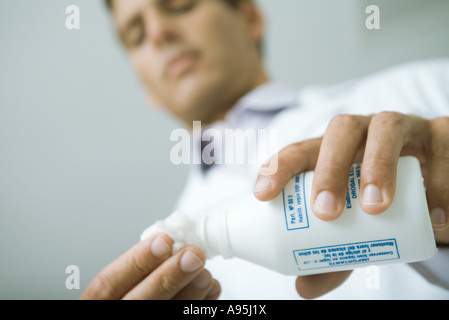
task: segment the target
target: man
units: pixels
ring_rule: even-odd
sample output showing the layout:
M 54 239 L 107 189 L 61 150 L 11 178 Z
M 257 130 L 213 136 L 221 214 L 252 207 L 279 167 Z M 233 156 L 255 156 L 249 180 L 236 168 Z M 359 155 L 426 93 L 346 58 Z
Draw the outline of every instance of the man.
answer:
M 210 213 L 212 208 L 224 207 L 253 192 L 260 201 L 273 199 L 293 175 L 301 171 L 315 170 L 312 195 L 313 214 L 326 221 L 337 220 L 344 207 L 348 179 L 347 174 L 353 162 L 362 162 L 361 207 L 369 214 L 383 214 L 394 198 L 396 165 L 399 155 L 412 155 L 420 159 L 426 184 L 428 202 L 437 242 L 441 248 L 438 256 L 428 262 L 414 265 L 414 269 L 401 265 L 381 269 L 383 279 L 394 279 L 397 286 L 376 291 L 374 297 L 386 298 L 397 297 L 410 292 L 409 287 L 421 286 L 419 298 L 448 297 L 449 282 L 446 270 L 449 265 L 449 254 L 443 247 L 448 244 L 449 182 L 449 62 L 445 60 L 406 66 L 361 80 L 326 89 L 307 89 L 297 95 L 271 84 L 263 65 L 261 46 L 264 30 L 264 18 L 252 0 L 108 0 L 120 38 L 127 50 L 133 65 L 140 76 L 152 104 L 163 106 L 192 129 L 194 121 L 222 130 L 227 128 L 278 129 L 282 149 L 277 153 L 278 171 L 268 175 L 263 166 L 258 176 L 256 166 L 231 166 L 193 167 L 185 191 L 177 207 L 193 217 Z M 299 294 L 306 298 L 316 298 L 333 290 L 337 298 L 369 297 L 373 293 L 359 287 L 366 280 L 357 272 L 343 272 L 295 278 L 285 277 L 241 261 L 216 259 L 207 262 L 212 274 L 206 270 L 204 252 L 190 246 L 171 256 L 173 241 L 166 235 L 162 234 L 141 242 L 108 266 L 95 278 L 83 294 L 82 298 L 117 299 L 126 298 L 159 299 L 217 299 L 221 290 L 223 298 L 271 299 L 294 298 Z M 444 289 L 429 284 L 423 277 Z M 220 280 L 221 287 L 212 275 Z

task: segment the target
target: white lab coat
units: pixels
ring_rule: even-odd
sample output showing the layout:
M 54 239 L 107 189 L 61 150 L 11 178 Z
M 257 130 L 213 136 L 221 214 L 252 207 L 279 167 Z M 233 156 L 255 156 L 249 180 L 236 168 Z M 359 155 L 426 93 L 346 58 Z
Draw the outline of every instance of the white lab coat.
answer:
M 289 144 L 311 138 L 322 136 L 331 118 L 340 113 L 366 115 L 388 110 L 413 114 L 426 118 L 449 116 L 449 58 L 411 63 L 404 65 L 360 79 L 333 86 L 306 88 L 299 92 L 289 90 L 272 83 L 266 84 L 243 97 L 228 114 L 225 120 L 215 123 L 212 127 L 222 130 L 236 128 L 257 128 L 277 129 L 279 133 L 278 149 Z M 343 285 L 320 298 L 323 299 L 449 299 L 449 250 L 440 248 L 436 257 L 424 263 L 387 265 L 376 268 L 366 267 L 356 269 Z M 185 189 L 177 204 L 177 209 L 186 213 L 193 217 L 210 214 L 220 209 L 230 207 L 252 194 L 255 181 L 261 162 L 250 165 L 214 165 L 205 173 L 201 171 L 200 166 L 192 166 Z M 286 276 L 238 259 L 215 258 L 206 262 L 206 267 L 221 284 L 222 292 L 221 299 L 300 299 L 295 289 L 295 277 Z

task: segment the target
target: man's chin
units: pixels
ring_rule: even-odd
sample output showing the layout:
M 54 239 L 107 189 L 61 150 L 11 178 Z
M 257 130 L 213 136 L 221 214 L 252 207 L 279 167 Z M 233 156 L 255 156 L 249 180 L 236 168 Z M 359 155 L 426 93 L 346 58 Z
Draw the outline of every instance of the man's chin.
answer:
M 218 101 L 219 97 L 219 93 L 210 86 L 205 86 L 202 84 L 192 82 L 188 84 L 184 84 L 178 88 L 175 99 L 177 107 L 176 109 L 190 119 L 200 121 L 206 121 L 209 114 L 219 112 L 212 109 L 219 107 Z

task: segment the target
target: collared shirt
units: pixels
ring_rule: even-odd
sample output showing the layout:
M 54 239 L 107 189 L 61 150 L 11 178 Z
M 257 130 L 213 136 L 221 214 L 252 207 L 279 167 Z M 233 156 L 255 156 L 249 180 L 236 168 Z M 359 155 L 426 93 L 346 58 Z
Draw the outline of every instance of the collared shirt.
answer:
M 277 132 L 276 152 L 289 144 L 323 135 L 329 122 L 335 115 L 343 113 L 365 115 L 388 111 L 394 111 L 429 118 L 449 116 L 449 59 L 442 59 L 407 64 L 361 79 L 349 81 L 342 84 L 325 87 L 310 87 L 297 92 L 272 83 L 261 86 L 241 99 L 223 120 L 203 129 L 213 129 L 225 136 L 225 130 L 234 129 L 273 130 Z M 449 299 L 449 253 L 447 249 L 440 249 L 436 257 L 423 263 L 390 265 L 373 268 L 369 267 L 356 269 L 345 283 L 338 288 L 322 297 L 333 299 Z M 259 156 L 255 163 L 233 164 L 226 164 L 222 161 L 201 170 L 201 166 L 192 166 L 185 189 L 175 209 L 185 212 L 194 218 L 212 214 L 222 209 L 230 208 L 252 194 L 255 181 L 261 165 L 270 155 L 266 154 L 266 158 Z M 222 285 L 222 299 L 299 299 L 295 288 L 295 277 L 286 276 L 239 259 L 225 259 L 218 257 L 207 261 L 206 267 Z M 220 154 L 213 154 L 222 159 L 232 151 L 223 146 Z

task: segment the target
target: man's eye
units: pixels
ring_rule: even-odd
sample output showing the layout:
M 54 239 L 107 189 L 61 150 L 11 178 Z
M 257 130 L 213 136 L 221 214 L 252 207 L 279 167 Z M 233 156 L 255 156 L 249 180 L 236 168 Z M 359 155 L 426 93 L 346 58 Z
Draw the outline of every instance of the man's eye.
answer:
M 172 0 L 167 2 L 167 9 L 175 13 L 184 13 L 189 11 L 195 7 L 197 1 L 195 0 Z
M 141 28 L 134 28 L 134 29 L 130 31 L 127 38 L 128 38 L 127 42 L 130 47 L 137 47 L 141 45 L 145 40 L 145 33 L 143 29 Z
M 139 46 L 144 43 L 145 37 L 145 32 L 139 32 L 138 37 L 137 35 L 133 42 L 133 45 L 137 47 L 138 46 Z

